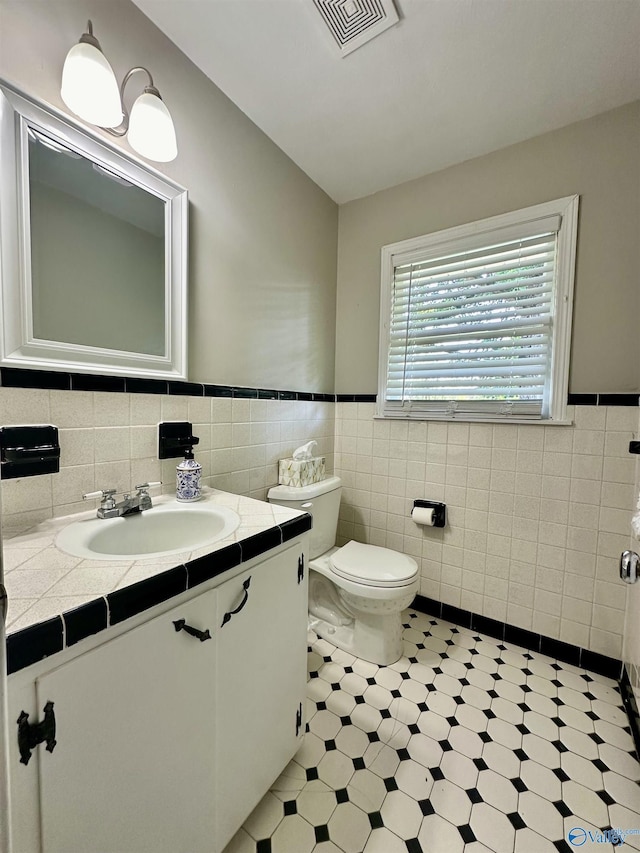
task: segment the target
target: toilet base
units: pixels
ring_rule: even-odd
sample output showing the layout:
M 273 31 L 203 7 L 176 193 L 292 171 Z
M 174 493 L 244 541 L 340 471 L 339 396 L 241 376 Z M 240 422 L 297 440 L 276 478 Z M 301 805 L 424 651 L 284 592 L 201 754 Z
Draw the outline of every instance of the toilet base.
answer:
M 383 666 L 395 663 L 403 654 L 402 629 L 402 610 L 410 605 L 418 589 L 418 578 L 407 586 L 394 589 L 363 585 L 341 578 L 333 578 L 328 558 L 329 553 L 310 561 L 309 586 L 309 613 L 310 625 L 319 636 L 343 650 L 361 659 Z
M 361 613 L 357 619 L 353 619 L 347 624 L 336 624 L 309 612 L 309 626 L 317 635 L 343 650 L 361 659 L 383 666 L 393 664 L 403 655 L 401 612 L 397 612 L 381 616 Z

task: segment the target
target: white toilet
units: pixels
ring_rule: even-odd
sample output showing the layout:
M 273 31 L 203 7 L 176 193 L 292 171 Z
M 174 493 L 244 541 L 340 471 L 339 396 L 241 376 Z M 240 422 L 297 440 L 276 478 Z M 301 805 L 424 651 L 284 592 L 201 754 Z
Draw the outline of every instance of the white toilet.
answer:
M 313 527 L 310 533 L 309 588 L 310 625 L 318 634 L 340 648 L 360 658 L 382 665 L 390 665 L 402 656 L 402 634 L 401 611 L 409 605 L 418 591 L 418 565 L 412 558 L 392 550 L 351 541 L 338 549 L 335 544 L 342 485 L 340 478 L 335 475 L 313 485 L 302 487 L 279 486 L 269 489 L 268 498 L 270 502 L 307 512 L 313 516 Z

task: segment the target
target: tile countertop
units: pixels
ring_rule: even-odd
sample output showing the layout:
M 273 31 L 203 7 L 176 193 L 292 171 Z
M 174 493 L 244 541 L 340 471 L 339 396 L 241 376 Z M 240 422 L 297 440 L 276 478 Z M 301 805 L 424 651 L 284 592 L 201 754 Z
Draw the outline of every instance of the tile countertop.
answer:
M 137 560 L 92 560 L 70 555 L 56 547 L 56 538 L 63 528 L 74 522 L 95 517 L 95 510 L 42 522 L 15 536 L 4 535 L 3 562 L 9 603 L 6 625 L 8 653 L 21 635 L 33 645 L 37 628 L 61 633 L 62 648 L 184 591 L 279 545 L 311 528 L 311 516 L 297 511 L 238 495 L 205 488 L 202 500 L 235 510 L 241 518 L 239 527 L 230 535 L 209 545 L 176 554 Z M 27 662 L 9 660 L 9 673 L 33 662 L 34 651 Z M 174 501 L 171 495 L 153 497 L 155 507 Z M 44 649 L 48 655 L 60 644 L 55 639 L 53 648 Z

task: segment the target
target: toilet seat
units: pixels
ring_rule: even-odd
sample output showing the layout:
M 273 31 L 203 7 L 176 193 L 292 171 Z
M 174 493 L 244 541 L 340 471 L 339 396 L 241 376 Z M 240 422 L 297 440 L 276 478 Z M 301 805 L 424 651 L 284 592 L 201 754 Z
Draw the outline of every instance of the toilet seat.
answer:
M 407 586 L 414 582 L 418 572 L 417 562 L 407 555 L 385 548 L 351 541 L 328 556 L 332 571 L 338 576 L 364 585 L 390 588 Z

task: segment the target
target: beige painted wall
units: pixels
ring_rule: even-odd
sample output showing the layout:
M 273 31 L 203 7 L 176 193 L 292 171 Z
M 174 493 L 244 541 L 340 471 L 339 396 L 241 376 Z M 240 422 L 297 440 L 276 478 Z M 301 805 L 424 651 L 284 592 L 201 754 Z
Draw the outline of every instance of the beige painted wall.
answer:
M 640 100 L 584 121 L 341 206 L 339 222 L 336 373 L 337 393 L 376 393 L 377 385 L 380 261 L 380 249 L 383 245 L 575 193 L 581 196 L 570 385 L 572 393 L 640 391 L 640 353 L 638 330 L 640 315 Z M 472 128 L 461 127 L 461 132 L 472 132 Z
M 191 209 L 189 378 L 194 381 L 325 392 L 333 391 L 334 366 L 337 206 L 139 11 L 129 0 L 47 0 L 0 0 L 0 76 L 47 102 L 64 109 L 58 90 L 65 54 L 83 32 L 88 16 L 93 20 L 95 32 L 119 79 L 134 65 L 147 65 L 173 116 L 178 135 L 179 155 L 175 162 L 157 168 L 189 189 Z M 140 91 L 131 83 L 132 99 Z

